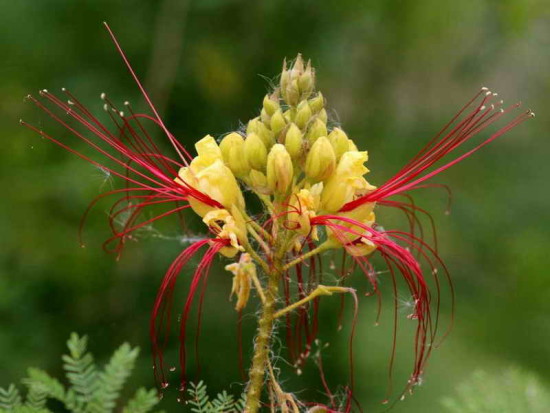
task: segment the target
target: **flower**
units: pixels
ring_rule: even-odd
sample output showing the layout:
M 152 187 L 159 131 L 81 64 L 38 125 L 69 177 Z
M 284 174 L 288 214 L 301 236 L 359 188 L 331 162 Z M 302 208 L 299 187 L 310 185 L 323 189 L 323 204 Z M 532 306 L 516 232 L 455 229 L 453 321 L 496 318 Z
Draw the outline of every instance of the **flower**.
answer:
M 515 105 L 503 110 L 500 102 L 493 103 L 495 95 L 484 88 L 406 165 L 386 182 L 374 187 L 366 180 L 368 155 L 340 127 L 332 127 L 327 118 L 325 97 L 315 89 L 315 72 L 310 62 L 304 63 L 300 54 L 289 67 L 284 63 L 279 86 L 264 98 L 259 115 L 247 122 L 245 130 L 233 131 L 219 143 L 209 134 L 195 144 L 195 157 L 170 133 L 148 96 L 111 31 L 107 28 L 150 109 L 150 114 L 135 113 L 129 103 L 125 112 L 121 111 L 103 94 L 105 108 L 115 122 L 114 132 L 105 126 L 71 93 L 63 88 L 66 101 L 45 90 L 29 99 L 115 167 L 105 165 L 68 144 L 23 121 L 23 125 L 126 182 L 126 186 L 104 194 L 120 196 L 111 209 L 109 221 L 114 234 L 105 244 L 117 243 L 112 250 L 119 254 L 132 233 L 161 219 L 188 209 L 201 218 L 212 237 L 197 240 L 181 252 L 169 268 L 160 286 L 152 311 L 150 330 L 157 378 L 165 384 L 163 349 L 169 334 L 173 293 L 178 276 L 193 256 L 203 252 L 194 270 L 182 315 L 180 328 L 182 384 L 185 384 L 187 322 L 197 292 L 206 281 L 214 258 L 218 256 L 236 260 L 225 267 L 234 274 L 232 292 L 237 295 L 236 309 L 241 311 L 255 291 L 270 318 L 260 320 L 249 386 L 250 411 L 257 410 L 269 354 L 269 340 L 274 318 L 278 314 L 285 318 L 289 355 L 297 368 L 310 356 L 319 328 L 317 320 L 319 296 L 355 292 L 341 286 L 355 267 L 364 272 L 371 288 L 380 298 L 379 279 L 371 259 L 377 252 L 387 266 L 394 287 L 400 274 L 411 295 L 413 304 L 409 318 L 417 323 L 414 344 L 415 362 L 406 391 L 418 382 L 437 337 L 439 298 L 438 270 L 447 271 L 437 252 L 416 229 L 421 223 L 418 215 L 428 213 L 412 202 L 409 192 L 426 186 L 429 179 L 471 155 L 533 115 L 530 111 L 521 113 L 480 143 L 436 167 L 437 162 L 461 149 L 480 132 L 520 105 Z M 320 284 L 319 254 L 328 250 L 341 250 L 344 255 L 342 270 L 334 272 L 339 283 L 329 288 Z M 405 213 L 411 224 L 410 230 L 386 230 L 378 223 L 382 208 L 395 208 Z M 172 147 L 173 154 L 164 154 L 147 132 L 146 123 L 159 127 Z M 252 214 L 243 193 L 243 188 L 258 196 L 263 209 L 259 214 Z M 143 211 L 153 205 L 170 205 L 168 211 L 140 221 Z M 115 223 L 121 216 L 128 216 L 120 229 Z M 282 301 L 288 306 L 275 312 L 273 307 Z M 67 121 L 67 117 L 81 125 L 82 131 Z M 297 286 L 295 305 L 291 282 Z M 395 200 L 395 195 L 406 195 L 406 201 Z M 430 290 L 430 278 L 434 279 L 435 291 Z M 350 397 L 354 382 L 350 376 Z M 283 297 L 277 296 L 280 284 Z M 262 268 L 262 278 L 255 270 Z

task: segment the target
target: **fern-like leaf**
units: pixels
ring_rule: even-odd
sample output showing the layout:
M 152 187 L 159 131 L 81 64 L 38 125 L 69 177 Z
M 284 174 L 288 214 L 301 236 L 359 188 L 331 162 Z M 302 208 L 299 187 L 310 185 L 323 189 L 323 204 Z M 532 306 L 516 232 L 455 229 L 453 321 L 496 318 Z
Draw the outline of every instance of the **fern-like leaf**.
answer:
M 22 383 L 26 385 L 29 389 L 29 391 L 35 390 L 35 391 L 44 393 L 48 396 L 65 404 L 65 394 L 66 394 L 64 386 L 57 380 L 48 375 L 49 374 L 42 370 L 34 368 L 29 368 L 27 371 L 27 377 L 22 380 Z
M 211 403 L 212 410 L 215 412 L 224 413 L 231 413 L 236 412 L 235 407 L 235 403 L 233 395 L 229 394 L 224 390 L 223 392 L 218 394 L 217 396 Z
M 237 412 L 243 412 L 245 408 L 246 399 L 246 395 L 247 394 L 243 393 L 240 398 L 236 401 L 234 405 L 236 413 Z
M 0 408 L 8 411 L 14 409 L 22 404 L 22 400 L 20 394 L 18 390 L 14 384 L 10 384 L 7 389 L 0 388 Z
M 37 410 L 44 408 L 47 400 L 48 394 L 47 390 L 41 386 L 30 386 L 26 398 L 25 406 Z
M 147 390 L 141 387 L 129 401 L 127 405 L 123 410 L 123 413 L 146 413 L 150 411 L 154 406 L 158 404 L 160 400 L 157 393 L 156 389 Z
M 191 411 L 194 413 L 211 413 L 210 408 L 210 404 L 209 397 L 207 393 L 207 388 L 203 381 L 199 381 L 198 383 L 191 383 L 188 389 L 188 393 L 191 399 L 188 402 L 191 407 Z
M 96 368 L 93 357 L 87 350 L 87 336 L 79 337 L 76 333 L 72 333 L 69 340 L 67 342 L 67 346 L 70 354 L 62 356 L 67 377 L 75 394 L 75 411 L 79 411 L 84 410 L 84 406 L 91 401 L 98 387 L 98 381 Z
M 132 348 L 129 344 L 125 343 L 117 349 L 104 369 L 98 376 L 98 385 L 94 393 L 93 398 L 89 406 L 88 411 L 92 413 L 103 413 L 112 412 L 116 405 L 116 402 L 120 394 L 121 389 L 134 368 L 135 362 L 139 352 L 139 348 Z

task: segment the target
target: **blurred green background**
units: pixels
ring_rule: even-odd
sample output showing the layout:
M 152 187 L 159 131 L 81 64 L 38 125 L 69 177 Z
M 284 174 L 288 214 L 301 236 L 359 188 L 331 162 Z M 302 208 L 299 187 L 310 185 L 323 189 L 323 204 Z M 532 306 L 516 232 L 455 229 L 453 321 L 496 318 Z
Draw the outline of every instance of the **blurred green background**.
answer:
M 493 88 L 508 102 L 522 100 L 537 113 L 537 118 L 513 130 L 499 141 L 435 180 L 453 187 L 452 213 L 445 216 L 445 195 L 437 191 L 417 192 L 416 202 L 431 210 L 439 228 L 441 254 L 451 271 L 456 289 L 456 319 L 452 334 L 433 355 L 421 388 L 394 409 L 411 412 L 440 411 L 439 398 L 448 394 L 477 367 L 492 371 L 515 364 L 550 380 L 550 293 L 549 261 L 550 229 L 549 159 L 550 15 L 546 0 L 285 1 L 249 2 L 234 0 L 93 1 L 23 0 L 3 3 L 0 18 L 0 106 L 3 149 L 0 153 L 2 200 L 0 204 L 0 387 L 21 378 L 30 364 L 59 373 L 59 357 L 71 330 L 91 336 L 91 351 L 104 358 L 125 339 L 143 349 L 134 384 L 153 386 L 148 340 L 148 318 L 156 290 L 168 265 L 183 247 L 175 220 L 129 245 L 119 261 L 101 251 L 101 243 L 109 234 L 106 217 L 109 203 L 102 203 L 93 211 L 85 229 L 87 248 L 81 249 L 77 241 L 78 222 L 89 201 L 114 183 L 98 170 L 17 125 L 19 117 L 73 142 L 77 142 L 23 98 L 39 89 L 68 87 L 100 114 L 99 92 L 107 92 L 116 102 L 131 100 L 138 109 L 146 107 L 101 24 L 105 19 L 112 26 L 138 73 L 145 81 L 173 133 L 189 145 L 207 133 L 218 136 L 255 116 L 268 85 L 266 79 L 278 74 L 282 59 L 302 52 L 317 67 L 318 85 L 328 100 L 332 115 L 369 154 L 370 180 L 377 185 L 397 170 L 482 86 Z M 228 299 L 231 279 L 218 259 L 208 285 L 201 345 L 202 377 L 214 392 L 224 388 L 240 393 L 237 359 L 236 316 Z M 386 389 L 391 331 L 391 292 L 386 290 L 382 324 L 375 328 L 375 299 L 363 298 L 356 342 L 357 397 L 369 411 L 381 411 Z M 332 343 L 322 354 L 330 384 L 345 382 L 348 372 L 346 345 L 350 325 L 337 332 L 337 299 L 327 299 L 321 320 L 323 340 Z M 396 389 L 404 385 L 410 371 L 412 347 L 408 331 L 401 336 L 393 381 Z M 304 374 L 285 383 L 287 390 L 321 389 L 312 362 Z M 403 220 L 379 210 L 378 218 L 386 228 L 402 226 Z M 253 317 L 245 317 L 245 356 L 249 354 Z M 178 411 L 175 390 L 160 405 L 169 411 Z M 178 304 L 183 302 L 186 280 L 178 288 Z M 168 353 L 174 362 L 178 343 L 174 339 Z M 314 390 L 302 394 L 319 401 L 323 396 Z M 442 310 L 442 320 L 449 323 L 448 305 Z

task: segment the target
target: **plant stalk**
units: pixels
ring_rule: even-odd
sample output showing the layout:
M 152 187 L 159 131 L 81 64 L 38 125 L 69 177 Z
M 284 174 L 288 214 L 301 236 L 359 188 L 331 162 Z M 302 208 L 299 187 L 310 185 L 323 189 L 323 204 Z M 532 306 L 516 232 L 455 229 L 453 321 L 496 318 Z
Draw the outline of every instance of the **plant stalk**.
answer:
M 252 365 L 249 372 L 249 381 L 246 400 L 245 413 L 255 413 L 259 411 L 261 399 L 262 390 L 264 382 L 271 345 L 270 339 L 272 332 L 274 320 L 275 304 L 278 291 L 279 272 L 273 272 L 269 277 L 268 285 L 265 291 L 265 301 L 263 304 L 262 313 L 258 322 L 258 328 L 255 343 L 254 355 L 252 361 Z

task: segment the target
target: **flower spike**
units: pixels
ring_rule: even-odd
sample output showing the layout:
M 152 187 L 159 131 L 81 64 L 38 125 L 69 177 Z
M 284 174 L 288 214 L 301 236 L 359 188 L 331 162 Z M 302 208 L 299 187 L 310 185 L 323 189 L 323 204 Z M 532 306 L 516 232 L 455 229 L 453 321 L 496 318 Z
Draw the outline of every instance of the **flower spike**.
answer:
M 387 404 L 393 392 L 393 371 L 397 353 L 397 326 L 403 322 L 415 323 L 413 346 L 414 362 L 400 397 L 420 383 L 432 351 L 449 332 L 450 326 L 441 335 L 439 314 L 445 290 L 450 292 L 451 312 L 454 307 L 453 287 L 447 268 L 438 253 L 434 221 L 429 212 L 416 204 L 409 192 L 419 188 L 440 187 L 451 193 L 446 186 L 428 182 L 431 178 L 463 160 L 535 114 L 524 111 L 473 148 L 460 151 L 476 135 L 519 107 L 519 103 L 504 109 L 496 94 L 483 87 L 411 160 L 388 181 L 376 186 L 366 179 L 368 155 L 339 127 L 332 127 L 327 118 L 326 99 L 316 88 L 316 71 L 300 54 L 291 64 L 284 63 L 279 85 L 263 98 L 258 113 L 240 130 L 231 132 L 218 141 L 209 134 L 195 143 L 196 155 L 192 155 L 167 128 L 108 24 L 104 25 L 151 113 L 137 113 L 128 101 L 120 108 L 103 92 L 100 101 L 112 124 L 106 127 L 73 93 L 63 88 L 61 97 L 44 89 L 28 99 L 95 153 L 94 157 L 26 122 L 21 124 L 125 183 L 95 198 L 83 215 L 83 222 L 92 207 L 106 196 L 118 196 L 109 211 L 109 226 L 113 234 L 104 242 L 104 249 L 119 255 L 127 241 L 135 239 L 140 231 L 150 228 L 158 219 L 190 213 L 200 218 L 209 237 L 190 237 L 192 243 L 179 254 L 167 270 L 154 301 L 149 327 L 155 375 L 160 392 L 169 385 L 164 352 L 169 343 L 175 286 L 180 275 L 191 268 L 191 259 L 201 254 L 193 270 L 179 325 L 180 391 L 187 383 L 189 313 L 196 304 L 198 310 L 194 357 L 198 360 L 199 336 L 205 291 L 210 269 L 216 257 L 230 262 L 224 267 L 233 275 L 231 294 L 237 296 L 235 307 L 240 321 L 242 312 L 256 304 L 261 308 L 246 389 L 245 413 L 257 413 L 261 407 L 264 384 L 270 392 L 270 407 L 296 411 L 310 405 L 309 411 L 351 411 L 354 404 L 353 344 L 358 313 L 358 295 L 347 281 L 359 272 L 369 296 L 376 295 L 378 324 L 384 292 L 380 280 L 388 278 L 393 304 L 393 335 L 389 352 Z M 338 329 L 350 324 L 349 354 L 350 374 L 343 400 L 338 400 L 323 372 L 318 338 L 320 303 L 333 293 L 341 293 Z M 271 357 L 276 320 L 282 320 L 290 362 L 299 376 L 313 358 L 320 374 L 320 384 L 329 398 L 326 404 L 300 402 L 278 383 L 276 360 Z M 384 208 L 393 208 L 403 212 L 409 229 L 383 229 L 380 216 Z M 173 148 L 170 154 L 162 152 L 148 130 L 152 126 L 160 129 Z M 341 267 L 330 261 L 329 268 L 333 278 L 327 280 L 324 256 L 330 250 L 342 252 Z M 400 319 L 399 284 L 408 290 L 406 321 Z M 352 294 L 354 310 L 349 323 L 345 323 L 344 296 Z M 259 199 L 261 210 L 251 213 L 248 192 Z M 155 209 L 155 215 L 143 219 L 143 211 Z M 375 255 L 388 268 L 380 272 Z M 431 235 L 433 245 L 425 239 Z

